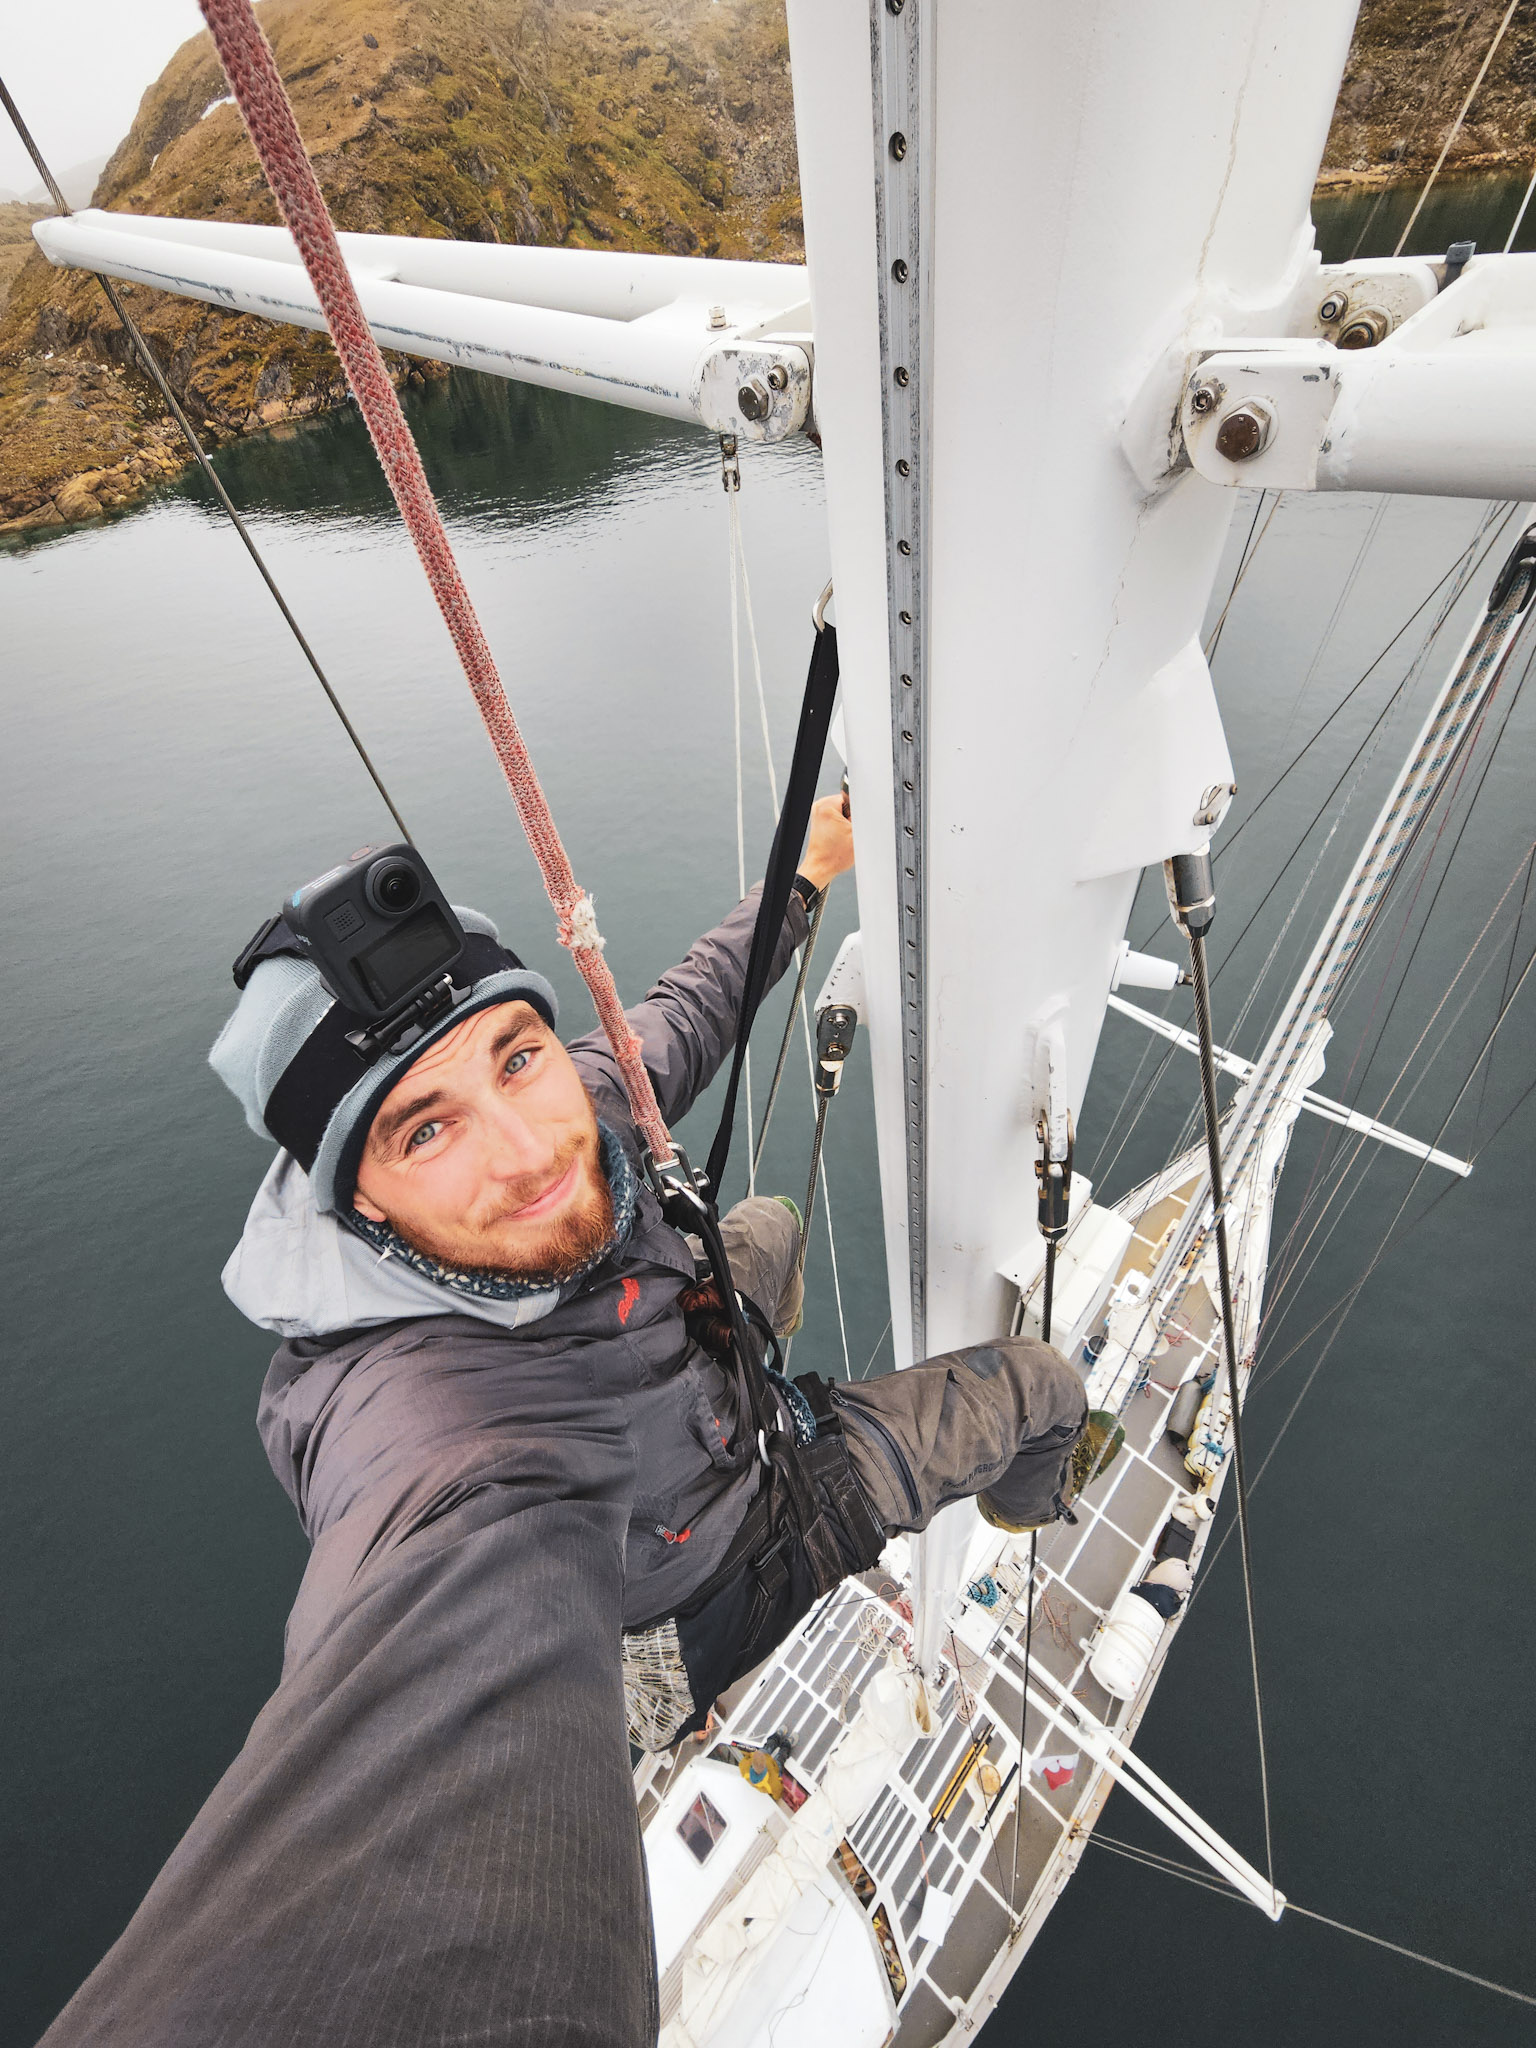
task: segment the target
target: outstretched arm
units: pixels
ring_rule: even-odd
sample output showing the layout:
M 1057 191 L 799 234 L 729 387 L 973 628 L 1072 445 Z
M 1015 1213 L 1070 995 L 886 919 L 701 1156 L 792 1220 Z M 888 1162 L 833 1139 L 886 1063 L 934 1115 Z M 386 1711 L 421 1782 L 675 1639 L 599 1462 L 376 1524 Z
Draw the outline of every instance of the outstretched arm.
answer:
M 315 1625 L 246 1740 L 119 1940 L 45 2036 L 46 2048 L 415 2048 L 458 2048 L 470 2041 L 508 2048 L 653 2048 L 657 2024 L 654 1950 L 625 1727 L 620 1660 L 623 1548 L 633 1477 L 622 1433 L 587 1437 L 565 1461 L 560 1430 L 527 1452 L 515 1443 L 466 1498 L 353 1576 Z
M 640 1043 L 664 1120 L 680 1119 L 706 1089 L 734 1045 L 761 888 L 760 884 L 649 991 L 646 999 L 626 1013 Z M 816 803 L 799 872 L 819 890 L 852 865 L 852 836 L 842 797 L 831 796 Z M 617 1066 L 600 1030 L 571 1043 L 569 1050 L 601 1115 L 612 1121 L 627 1122 L 628 1110 Z M 793 893 L 770 971 L 770 982 L 778 980 L 808 930 L 808 915 L 799 893 Z

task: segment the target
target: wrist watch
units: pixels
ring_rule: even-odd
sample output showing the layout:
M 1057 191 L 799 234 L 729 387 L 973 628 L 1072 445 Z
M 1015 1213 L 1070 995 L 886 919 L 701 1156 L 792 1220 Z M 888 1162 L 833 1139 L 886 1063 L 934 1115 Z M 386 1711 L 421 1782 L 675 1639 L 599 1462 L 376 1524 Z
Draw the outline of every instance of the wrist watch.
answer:
M 794 893 L 798 894 L 809 916 L 814 914 L 823 892 L 814 885 L 802 874 L 796 873 L 792 886 Z

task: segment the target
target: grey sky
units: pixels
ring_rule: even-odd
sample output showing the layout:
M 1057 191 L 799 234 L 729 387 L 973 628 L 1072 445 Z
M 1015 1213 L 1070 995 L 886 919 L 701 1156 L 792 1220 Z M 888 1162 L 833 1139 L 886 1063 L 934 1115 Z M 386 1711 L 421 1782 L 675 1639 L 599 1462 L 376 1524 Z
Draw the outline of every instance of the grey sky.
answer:
M 130 126 L 143 93 L 179 46 L 203 27 L 196 0 L 0 0 L 0 72 L 55 173 L 64 173 L 81 162 L 109 154 Z M 0 110 L 0 193 L 25 193 L 38 180 L 6 117 Z

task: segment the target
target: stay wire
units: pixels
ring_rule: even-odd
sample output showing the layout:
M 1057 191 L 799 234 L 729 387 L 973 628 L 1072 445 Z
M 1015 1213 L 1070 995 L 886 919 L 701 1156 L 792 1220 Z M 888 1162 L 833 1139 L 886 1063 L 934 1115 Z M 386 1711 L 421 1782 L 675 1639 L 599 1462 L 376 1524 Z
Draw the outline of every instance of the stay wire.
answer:
M 1377 1011 L 1381 1009 L 1382 994 L 1408 926 L 1412 921 L 1417 898 L 1434 860 L 1442 836 L 1459 795 L 1460 785 L 1471 764 L 1480 730 L 1491 704 L 1486 703 L 1473 730 L 1456 782 L 1444 807 L 1441 827 L 1425 856 L 1420 876 L 1406 910 L 1403 929 L 1383 970 L 1371 1016 L 1368 1020 L 1361 1044 L 1350 1063 L 1341 1092 L 1347 1099 L 1351 1093 L 1351 1083 L 1356 1072 L 1360 1068 L 1360 1090 L 1364 1089 L 1402 995 L 1404 986 L 1427 933 L 1437 905 L 1476 809 L 1483 788 L 1491 771 L 1530 670 L 1533 655 L 1528 655 L 1525 666 L 1514 690 L 1507 700 L 1500 726 L 1471 794 L 1464 814 L 1447 858 L 1392 995 L 1387 1003 L 1379 1025 L 1375 1029 L 1374 1042 L 1361 1070 L 1360 1062 L 1365 1040 L 1371 1037 Z M 1363 1136 L 1348 1157 L 1340 1161 L 1337 1152 L 1332 1160 L 1327 1160 L 1326 1155 L 1321 1155 L 1315 1164 L 1295 1220 L 1280 1251 L 1278 1281 L 1275 1294 L 1282 1298 L 1288 1289 L 1291 1279 L 1319 1225 L 1341 1190 L 1356 1158 L 1367 1141 Z M 1290 1258 L 1291 1247 L 1297 1231 L 1307 1213 L 1309 1200 L 1320 1179 L 1325 1183 L 1332 1179 L 1334 1185 L 1314 1217 L 1307 1237 L 1293 1259 Z M 1385 1120 L 1388 1107 L 1402 1082 L 1428 1030 L 1426 1026 L 1409 1057 L 1391 1084 L 1376 1114 L 1378 1120 Z M 1342 1011 L 1355 987 L 1359 986 L 1357 975 L 1371 941 L 1378 935 L 1374 930 L 1358 954 L 1351 970 L 1343 1001 L 1339 1006 Z M 1449 1029 L 1439 1045 L 1421 1070 L 1421 1078 L 1442 1050 L 1449 1037 Z M 1494 917 L 1507 898 L 1514 881 L 1513 875 L 1495 907 Z M 1476 950 L 1491 927 L 1493 917 L 1488 922 L 1473 943 L 1472 953 Z M 1473 956 L 1471 952 L 1451 984 L 1453 988 Z M 1430 1020 L 1431 1026 L 1450 993 L 1449 988 Z M 1458 1022 L 1466 1007 L 1465 1001 L 1452 1021 Z M 1338 1220 L 1337 1216 L 1324 1241 L 1324 1245 L 1332 1235 Z M 1487 972 L 1486 968 L 1473 988 L 1479 987 Z M 1359 1183 L 1349 1197 L 1351 1201 L 1358 1190 Z M 1341 1136 L 1337 1142 L 1341 1148 L 1345 1141 Z M 1505 994 L 1509 984 L 1506 972 Z M 1516 938 L 1518 935 L 1518 920 L 1516 921 Z M 1531 851 L 1536 856 L 1536 846 Z M 1495 683 L 1495 692 L 1499 686 Z M 1365 1176 L 1361 1175 L 1362 1184 Z
M 1394 257 L 1401 255 L 1408 237 L 1426 202 L 1491 64 L 1521 0 L 1509 0 L 1509 4 L 1492 38 L 1489 48 L 1448 132 L 1429 176 L 1392 252 Z
M 1346 1292 L 1333 1302 L 1279 1359 L 1254 1378 L 1254 1390 L 1267 1386 L 1331 1319 L 1337 1319 L 1257 1469 L 1250 1490 L 1256 1490 L 1317 1379 L 1360 1294 L 1385 1257 L 1411 1236 L 1462 1183 L 1451 1179 L 1413 1219 L 1404 1225 L 1401 1221 L 1428 1163 L 1423 1161 L 1366 1268 Z M 1479 1159 L 1518 1115 L 1536 1090 L 1534 1078 L 1472 1157 Z M 1191 1607 L 1209 1582 L 1212 1569 L 1225 1548 L 1232 1529 L 1230 1522 L 1204 1562 L 1201 1577 L 1192 1590 L 1187 1605 Z M 1511 1005 L 1505 1003 L 1462 1087 L 1463 1096 Z M 1534 947 L 1514 993 L 1536 965 L 1536 951 Z M 1455 1103 L 1441 1126 L 1441 1136 L 1457 1107 Z
M 1230 1398 L 1235 1481 L 1261 1784 L 1267 1875 L 1273 1892 L 1275 1881 L 1263 1696 L 1258 1649 L 1241 1398 L 1228 1244 L 1209 988 L 1203 933 L 1190 928 L 1188 934 L 1200 1054 L 1200 1068 L 1228 1390 Z
M 93 273 L 143 367 L 153 381 L 198 465 L 247 551 L 403 839 L 410 844 L 416 844 L 378 770 L 269 569 L 255 541 L 213 467 L 197 433 L 172 390 L 144 334 L 128 312 L 113 282 L 102 273 Z M 72 211 L 5 84 L 0 77 L 0 101 L 57 207 L 66 215 Z
M 1413 681 L 1470 579 L 1496 545 L 1517 508 L 1489 506 L 1475 534 L 1421 602 L 1393 634 L 1341 700 L 1261 796 L 1218 853 L 1218 859 L 1231 851 L 1245 830 L 1413 624 L 1449 582 L 1455 585 L 1414 661 L 1390 695 L 1343 770 L 1300 835 L 1292 851 L 1209 978 L 1214 986 L 1263 912 L 1293 861 L 1298 857 L 1346 780 L 1355 776 L 1350 796 L 1337 812 L 1334 823 L 1244 1005 L 1239 1020 L 1245 1019 L 1341 821 L 1361 777 L 1356 767 L 1378 741 L 1391 714 Z M 1167 1048 L 1103 1172 L 1111 1173 L 1173 1060 L 1177 1047 Z M 1152 1049 L 1149 1042 L 1092 1162 L 1094 1173 L 1121 1120 Z M 1144 949 L 1168 919 L 1166 911 L 1138 944 Z
M 1418 1963 L 1513 2000 L 1536 2007 L 1536 1996 L 1500 1983 L 1303 1906 L 1288 1898 L 1285 1910 Z M 1236 1890 L 1181 1862 L 1106 1835 L 1101 1829 L 1095 1829 L 1085 1839 L 1146 1869 L 1178 1877 L 1236 1903 L 1247 1903 Z
M 1256 503 L 1253 518 L 1243 544 L 1236 569 L 1220 612 L 1203 649 L 1207 663 L 1214 655 L 1237 593 L 1278 508 L 1282 493 L 1277 493 L 1262 532 L 1255 538 L 1267 491 L 1261 489 Z
M 1520 856 L 1503 890 L 1484 924 L 1474 938 L 1461 963 L 1401 1064 L 1375 1113 L 1378 1120 L 1385 1121 L 1398 1090 L 1417 1060 L 1421 1049 L 1448 1001 L 1492 929 L 1519 876 L 1520 870 L 1536 852 L 1536 841 L 1533 846 Z M 1334 1179 L 1334 1186 L 1320 1209 L 1314 1214 L 1307 1237 L 1290 1262 L 1289 1268 L 1281 1273 L 1274 1299 L 1278 1299 L 1292 1289 L 1292 1282 L 1300 1261 L 1328 1210 L 1344 1185 L 1350 1170 L 1369 1141 L 1363 1134 L 1356 1141 L 1353 1149 L 1342 1163 L 1335 1161 L 1328 1169 L 1329 1178 Z M 1394 1116 L 1400 1118 L 1437 1059 L 1444 1050 L 1458 1024 L 1496 963 L 1496 955 L 1491 955 L 1473 982 L 1429 1057 L 1420 1064 L 1417 1078 L 1399 1106 L 1394 1111 Z M 1513 992 L 1508 991 L 1506 974 L 1506 992 L 1493 1028 L 1468 1075 L 1468 1084 L 1491 1045 L 1499 1025 L 1507 1011 Z M 1343 1213 L 1342 1208 L 1306 1270 L 1309 1275 L 1321 1251 L 1333 1234 Z M 1299 1215 L 1282 1248 L 1281 1258 L 1286 1258 L 1303 1217 Z M 1346 1200 L 1345 1207 L 1353 1200 L 1371 1169 L 1369 1164 Z M 1428 912 L 1425 924 L 1420 930 L 1413 949 L 1416 954 L 1428 925 Z M 1453 861 L 1468 820 L 1464 820 L 1451 856 Z M 1437 1149 L 1445 1128 L 1444 1124 L 1434 1142 Z M 1452 1109 L 1458 1107 L 1466 1092 L 1465 1086 Z M 1425 1158 L 1420 1163 L 1420 1175 L 1430 1162 Z M 1389 1008 L 1388 1018 L 1383 1020 L 1383 1034 L 1391 1013 Z M 1306 1209 L 1307 1196 L 1303 1196 L 1303 1214 Z M 1446 878 L 1442 873 L 1441 886 Z M 1398 998 L 1394 994 L 1393 1007 Z M 1312 1191 L 1309 1182 L 1308 1197 Z M 1371 1164 L 1376 1160 L 1373 1153 Z
M 1452 62 L 1459 51 L 1464 34 L 1473 17 L 1469 9 L 1453 34 L 1432 85 L 1421 101 L 1419 110 L 1410 129 L 1402 154 L 1406 155 L 1416 141 Z M 1350 264 L 1355 261 L 1374 224 L 1383 203 L 1394 187 L 1384 183 L 1379 189 L 1347 259 Z
M 1359 676 L 1355 683 L 1276 777 L 1212 857 L 1218 860 L 1228 857 L 1249 826 L 1390 653 L 1397 643 L 1452 579 L 1457 583 L 1408 672 L 1394 689 L 1366 735 L 1297 842 L 1285 865 L 1295 858 L 1383 722 L 1415 677 L 1469 580 L 1498 543 L 1515 512 L 1514 505 L 1492 506 L 1474 535 L 1457 558 Z M 1213 984 L 1262 909 L 1262 902 L 1211 977 Z M 1146 947 L 1168 920 L 1166 910 L 1138 943 L 1138 949 Z

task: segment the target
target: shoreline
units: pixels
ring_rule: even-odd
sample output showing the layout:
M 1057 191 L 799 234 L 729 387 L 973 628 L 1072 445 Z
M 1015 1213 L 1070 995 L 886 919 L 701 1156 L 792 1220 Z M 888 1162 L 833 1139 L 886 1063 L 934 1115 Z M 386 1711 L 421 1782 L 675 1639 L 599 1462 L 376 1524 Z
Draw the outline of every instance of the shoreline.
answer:
M 181 475 L 195 463 L 168 414 L 145 423 L 141 443 L 118 464 L 83 469 L 48 484 L 25 485 L 0 499 L 0 552 L 11 552 L 2 544 L 104 518 L 148 500 L 155 490 Z M 316 417 L 350 403 L 350 394 L 315 389 L 289 399 L 272 399 L 238 423 L 208 422 L 199 430 L 210 453 L 231 441 Z M 1324 166 L 1314 183 L 1313 196 L 1331 198 L 1357 191 L 1413 190 L 1428 176 L 1429 165 L 1408 171 L 1397 163 L 1356 167 Z M 1437 182 L 1441 185 L 1505 175 L 1513 182 L 1529 174 L 1530 165 L 1505 153 L 1461 160 Z M 87 365 L 66 360 L 34 363 L 35 369 L 56 378 L 80 374 Z M 413 363 L 396 374 L 396 386 L 426 381 L 432 373 Z

